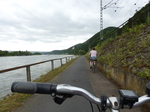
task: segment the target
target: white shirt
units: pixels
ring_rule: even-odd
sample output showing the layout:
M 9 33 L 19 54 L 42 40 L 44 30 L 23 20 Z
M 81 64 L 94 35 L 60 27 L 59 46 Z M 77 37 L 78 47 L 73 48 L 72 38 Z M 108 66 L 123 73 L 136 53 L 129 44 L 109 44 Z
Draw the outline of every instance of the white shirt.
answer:
M 96 50 L 92 50 L 91 52 L 90 50 L 90 56 L 93 57 L 97 57 L 97 51 Z

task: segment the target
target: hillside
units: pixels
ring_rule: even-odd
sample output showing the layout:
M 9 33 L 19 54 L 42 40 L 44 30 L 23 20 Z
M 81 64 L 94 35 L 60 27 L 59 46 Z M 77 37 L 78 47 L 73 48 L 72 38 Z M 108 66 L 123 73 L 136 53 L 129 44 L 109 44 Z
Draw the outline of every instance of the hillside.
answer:
M 131 29 L 126 33 L 112 40 L 111 39 L 104 42 L 96 47 L 98 51 L 98 60 L 111 66 L 113 66 L 117 68 L 122 69 L 129 72 L 130 73 L 140 76 L 144 78 L 150 79 L 150 25 L 145 25 L 141 24 L 141 25 L 135 27 Z
M 48 53 L 49 54 L 84 54 L 88 52 L 90 46 L 90 48 L 91 48 L 97 45 L 100 41 L 100 32 L 99 32 L 94 35 L 89 39 L 83 43 L 78 44 L 70 47 L 70 48 L 62 50 L 55 50 Z M 108 34 L 114 30 L 119 28 L 113 27 L 109 27 L 103 30 L 103 34 L 104 36 Z

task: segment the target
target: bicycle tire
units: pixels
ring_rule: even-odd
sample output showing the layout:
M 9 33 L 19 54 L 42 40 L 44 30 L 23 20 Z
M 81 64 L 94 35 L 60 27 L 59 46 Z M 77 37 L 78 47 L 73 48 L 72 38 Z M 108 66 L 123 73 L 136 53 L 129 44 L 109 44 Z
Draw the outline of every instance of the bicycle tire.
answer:
M 95 67 L 94 62 L 92 68 L 93 73 L 95 73 Z
M 96 69 L 94 64 L 94 72 L 95 74 L 95 69 Z

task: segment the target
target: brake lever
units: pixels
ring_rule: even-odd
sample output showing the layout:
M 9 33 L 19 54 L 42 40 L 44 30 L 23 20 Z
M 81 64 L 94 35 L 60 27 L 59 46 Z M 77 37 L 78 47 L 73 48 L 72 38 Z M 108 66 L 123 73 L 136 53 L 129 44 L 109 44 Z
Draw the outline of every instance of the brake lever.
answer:
M 68 98 L 70 98 L 74 95 L 66 95 L 68 94 L 64 95 L 61 97 L 55 96 L 57 95 L 53 96 L 53 98 L 54 102 L 60 105 Z
M 67 99 L 64 97 L 61 98 L 56 96 L 54 97 L 53 98 L 54 102 L 60 105 Z

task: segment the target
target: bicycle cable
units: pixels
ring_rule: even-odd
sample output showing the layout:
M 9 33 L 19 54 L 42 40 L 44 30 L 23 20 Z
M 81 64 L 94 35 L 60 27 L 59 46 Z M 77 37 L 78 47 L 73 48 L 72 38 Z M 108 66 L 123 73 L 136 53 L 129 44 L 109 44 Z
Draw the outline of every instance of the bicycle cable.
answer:
M 92 111 L 93 112 L 94 112 L 93 106 L 91 102 L 89 100 L 90 104 L 91 107 Z
M 93 112 L 94 112 L 93 106 L 91 102 L 89 100 L 90 104 L 91 107 L 92 111 Z M 96 105 L 98 109 L 99 112 L 101 112 L 101 110 L 99 106 L 100 105 Z
M 97 105 L 97 107 L 99 111 L 100 112 L 101 112 L 99 105 Z

